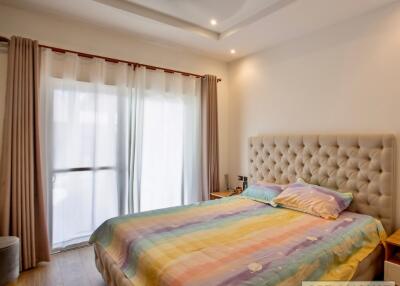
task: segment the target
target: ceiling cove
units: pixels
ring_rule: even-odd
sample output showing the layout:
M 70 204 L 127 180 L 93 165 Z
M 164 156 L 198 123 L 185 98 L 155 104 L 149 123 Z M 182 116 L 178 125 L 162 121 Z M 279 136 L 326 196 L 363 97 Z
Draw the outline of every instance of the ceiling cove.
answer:
M 209 1 L 183 0 L 167 0 L 164 5 L 160 8 L 160 2 L 153 0 L 153 2 L 148 0 L 93 0 L 99 3 L 161 23 L 182 29 L 204 37 L 218 41 L 233 35 L 242 29 L 275 12 L 298 0 L 258 0 L 254 1 L 242 0 L 230 0 L 210 1 L 214 3 L 218 2 L 220 6 L 210 5 Z M 220 15 L 218 22 L 220 28 L 211 26 L 217 26 L 213 16 L 209 16 L 213 13 Z M 214 24 L 209 27 L 206 24 L 212 19 Z M 200 8 L 213 7 L 214 11 Z M 232 13 L 228 15 L 224 15 L 227 10 Z M 247 4 L 247 9 L 243 9 Z

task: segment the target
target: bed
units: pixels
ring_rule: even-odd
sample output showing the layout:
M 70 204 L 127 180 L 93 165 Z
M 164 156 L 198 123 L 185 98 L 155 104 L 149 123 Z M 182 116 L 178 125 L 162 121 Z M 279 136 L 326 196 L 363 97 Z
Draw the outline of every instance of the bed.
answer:
M 393 231 L 395 176 L 395 136 L 386 135 L 267 135 L 249 138 L 249 182 L 263 180 L 284 184 L 295 181 L 298 176 L 311 183 L 331 188 L 341 192 L 352 192 L 354 197 L 352 206 L 335 221 L 326 220 L 296 211 L 273 207 L 238 196 L 181 207 L 160 210 L 110 219 L 97 229 L 91 239 L 95 249 L 97 267 L 108 285 L 124 286 L 133 285 L 297 285 L 303 280 L 371 280 L 381 273 L 383 262 L 382 239 Z

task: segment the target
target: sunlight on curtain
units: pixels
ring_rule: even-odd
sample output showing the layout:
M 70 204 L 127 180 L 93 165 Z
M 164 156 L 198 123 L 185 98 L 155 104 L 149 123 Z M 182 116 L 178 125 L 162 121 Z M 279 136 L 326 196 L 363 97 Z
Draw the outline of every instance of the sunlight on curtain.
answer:
M 200 79 L 176 74 L 167 73 L 157 70 L 150 70 L 143 68 L 136 68 L 135 73 L 134 93 L 135 111 L 131 124 L 133 128 L 131 150 L 131 163 L 130 184 L 131 190 L 129 200 L 130 212 L 138 212 L 192 203 L 201 200 L 200 184 Z
M 45 49 L 43 53 L 42 72 L 42 108 L 46 111 L 43 118 L 46 158 L 48 204 L 52 246 L 56 248 L 85 241 L 95 228 L 108 218 L 124 213 L 125 208 L 121 203 L 126 188 L 128 123 L 129 89 L 128 77 L 130 73 L 126 64 L 109 64 L 102 60 L 81 58 L 74 54 L 57 54 Z
M 154 209 L 180 205 L 182 202 L 182 193 L 175 190 L 181 190 L 183 154 L 183 140 L 182 136 L 183 130 L 182 103 L 179 98 L 166 98 L 161 94 L 149 94 L 146 98 L 144 104 L 143 133 L 142 173 L 140 193 L 140 211 L 150 210 Z
M 139 188 L 139 210 L 143 211 L 180 205 L 194 202 L 199 200 L 199 193 L 198 178 L 200 174 L 200 162 L 197 158 L 200 153 L 199 139 L 200 125 L 200 86 L 198 80 L 178 74 L 172 74 L 161 71 L 155 71 L 142 69 L 136 72 L 145 74 L 145 82 L 139 86 L 145 86 L 143 90 L 137 90 L 144 93 L 143 114 L 142 160 L 141 181 Z
M 106 219 L 120 215 L 192 203 L 201 200 L 200 182 L 200 79 L 142 68 L 135 69 L 123 63 L 108 63 L 103 60 L 82 58 L 74 54 L 57 54 L 45 48 L 42 59 L 42 125 L 46 167 L 48 214 L 53 248 L 63 247 L 87 240 L 90 234 Z

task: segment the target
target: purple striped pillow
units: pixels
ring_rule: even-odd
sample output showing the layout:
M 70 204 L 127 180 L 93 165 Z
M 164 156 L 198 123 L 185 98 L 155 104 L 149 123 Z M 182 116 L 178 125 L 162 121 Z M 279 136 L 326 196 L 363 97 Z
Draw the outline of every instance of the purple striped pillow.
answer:
M 346 209 L 350 204 L 353 198 L 352 193 L 343 193 L 339 192 L 315 185 L 297 182 L 299 183 L 291 184 L 274 199 L 274 202 L 280 206 L 291 209 L 297 210 L 327 219 L 336 219 L 342 211 Z

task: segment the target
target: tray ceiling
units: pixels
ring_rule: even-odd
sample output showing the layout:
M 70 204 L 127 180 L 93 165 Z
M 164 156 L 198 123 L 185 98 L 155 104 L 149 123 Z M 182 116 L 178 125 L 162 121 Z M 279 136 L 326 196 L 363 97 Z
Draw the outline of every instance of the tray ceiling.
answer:
M 135 35 L 173 45 L 183 46 L 203 54 L 225 61 L 229 61 L 294 38 L 299 37 L 323 28 L 360 15 L 399 0 L 200 0 L 61 0 L 0 0 L 0 3 L 28 10 L 55 15 L 67 18 L 79 19 L 97 25 L 130 32 Z M 210 19 L 216 19 L 217 25 L 211 25 Z M 236 49 L 235 55 L 229 54 L 231 49 Z
M 199 26 L 216 32 L 221 33 L 241 24 L 255 21 L 262 17 L 261 12 L 265 12 L 273 7 L 277 9 L 293 1 L 279 0 L 200 0 L 128 0 L 129 2 L 138 4 L 173 17 L 192 23 Z M 210 23 L 210 19 L 214 19 L 219 23 L 213 27 Z

